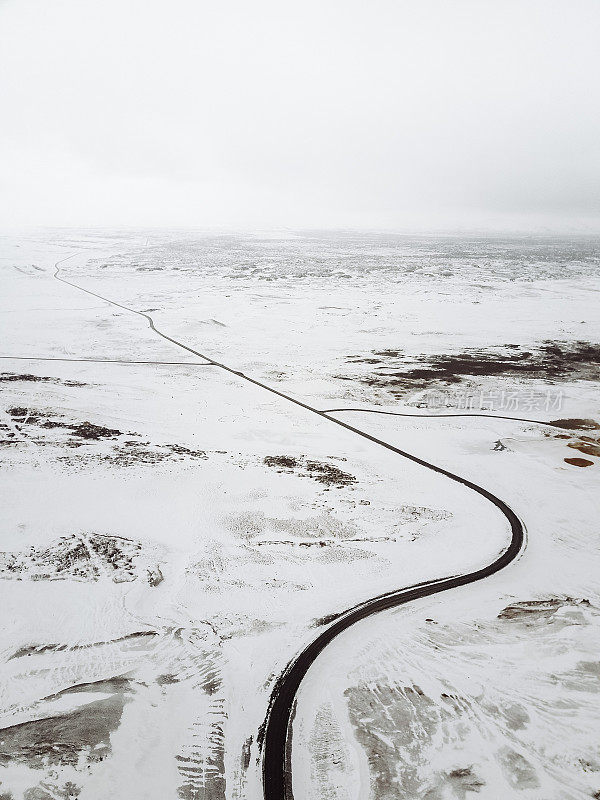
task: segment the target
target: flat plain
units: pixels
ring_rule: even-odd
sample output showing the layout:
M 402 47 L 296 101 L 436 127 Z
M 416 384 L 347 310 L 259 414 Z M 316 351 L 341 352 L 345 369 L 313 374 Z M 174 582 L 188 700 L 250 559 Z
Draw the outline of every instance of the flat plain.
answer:
M 526 529 L 526 546 L 517 560 L 492 578 L 372 615 L 339 634 L 311 666 L 295 699 L 287 773 L 296 800 L 470 799 L 577 800 L 600 796 L 600 609 L 598 536 L 600 448 L 599 240 L 590 238 L 404 236 L 321 232 L 242 234 L 64 231 L 5 236 L 0 241 L 0 504 L 2 509 L 0 557 L 0 798 L 257 800 L 262 796 L 262 735 L 272 693 L 290 661 L 338 615 L 372 597 L 420 582 L 473 571 L 494 560 L 508 543 L 507 522 L 485 498 L 330 421 L 336 419 L 489 489 L 513 508 Z

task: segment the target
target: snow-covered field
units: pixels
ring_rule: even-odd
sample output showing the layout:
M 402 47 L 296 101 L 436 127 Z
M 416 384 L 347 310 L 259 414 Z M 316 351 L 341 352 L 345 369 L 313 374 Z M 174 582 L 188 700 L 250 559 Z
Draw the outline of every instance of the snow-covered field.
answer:
M 600 551 L 599 546 L 600 394 L 599 240 L 322 234 L 206 235 L 188 233 L 46 231 L 0 239 L 0 360 L 1 580 L 0 798 L 260 800 L 260 733 L 274 683 L 292 657 L 322 629 L 324 618 L 384 591 L 485 566 L 503 550 L 509 537 L 505 518 L 484 498 L 160 338 L 132 308 L 150 314 L 159 330 L 209 357 L 321 410 L 351 408 L 331 415 L 486 487 L 511 505 L 527 527 L 527 548 L 518 561 L 490 579 L 370 617 L 340 635 L 315 662 L 300 689 L 293 726 L 292 774 L 295 800 L 499 798 L 558 800 L 600 797 Z M 64 259 L 59 276 L 121 304 L 119 308 L 54 279 L 55 263 Z M 479 413 L 454 419 L 371 414 L 368 409 L 412 414 Z M 552 427 L 529 421 L 567 421 Z

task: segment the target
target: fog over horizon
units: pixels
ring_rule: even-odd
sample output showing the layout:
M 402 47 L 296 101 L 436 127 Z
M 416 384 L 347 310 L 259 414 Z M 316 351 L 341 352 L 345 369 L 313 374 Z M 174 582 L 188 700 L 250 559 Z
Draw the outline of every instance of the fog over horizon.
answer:
M 0 0 L 0 214 L 4 226 L 109 226 L 228 228 L 376 228 L 392 230 L 508 230 L 600 233 L 600 3 L 589 0 L 421 0 L 259 2 L 184 0 L 55 0 Z

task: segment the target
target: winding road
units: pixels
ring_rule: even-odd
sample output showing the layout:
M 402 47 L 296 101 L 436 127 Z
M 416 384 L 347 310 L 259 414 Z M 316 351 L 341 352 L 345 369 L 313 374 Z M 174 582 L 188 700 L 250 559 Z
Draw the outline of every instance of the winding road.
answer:
M 297 655 L 279 678 L 274 686 L 263 730 L 262 749 L 262 771 L 264 796 L 265 800 L 292 800 L 291 752 L 292 740 L 291 724 L 298 689 L 311 664 L 332 640 L 355 623 L 381 611 L 484 579 L 498 572 L 515 560 L 525 547 L 525 532 L 523 524 L 508 504 L 486 489 L 473 482 L 390 444 L 329 414 L 335 411 L 368 411 L 364 409 L 342 409 L 320 410 L 210 357 L 160 331 L 148 313 L 131 308 L 70 281 L 60 275 L 60 264 L 80 254 L 76 253 L 55 263 L 54 278 L 71 287 L 145 319 L 154 333 L 176 346 L 203 359 L 204 363 L 217 367 L 300 407 L 371 442 L 464 486 L 482 496 L 503 514 L 509 525 L 510 537 L 506 547 L 493 562 L 477 570 L 463 574 L 446 576 L 386 593 L 365 601 L 347 611 L 330 618 L 326 628 Z M 518 420 L 529 422 L 548 424 L 537 420 Z M 435 414 L 430 416 L 472 416 Z M 403 416 L 426 416 L 420 414 Z

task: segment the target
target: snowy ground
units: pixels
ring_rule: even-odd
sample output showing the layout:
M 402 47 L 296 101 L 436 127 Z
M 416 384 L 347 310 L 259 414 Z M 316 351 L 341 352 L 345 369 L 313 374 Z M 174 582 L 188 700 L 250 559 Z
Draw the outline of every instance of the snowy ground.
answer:
M 527 526 L 528 546 L 520 560 L 492 579 L 367 619 L 341 635 L 316 661 L 300 690 L 294 725 L 293 782 L 295 799 L 500 798 L 548 800 L 600 797 L 598 470 L 600 466 L 600 345 L 598 241 L 323 235 L 204 236 L 181 233 L 101 233 L 64 231 L 5 237 L 0 241 L 0 343 L 0 420 L 2 535 L 0 558 L 2 692 L 0 702 L 0 798 L 257 799 L 261 797 L 259 735 L 274 680 L 330 614 L 387 590 L 476 568 L 493 560 L 509 538 L 505 520 L 484 498 L 161 340 L 142 318 L 54 280 L 54 263 L 61 259 L 64 278 L 152 316 L 158 328 L 192 348 L 321 409 L 358 408 L 335 416 L 486 487 L 509 503 Z M 588 420 L 561 428 L 485 417 L 426 419 L 369 414 L 365 409 L 420 413 L 471 411 L 540 420 Z

